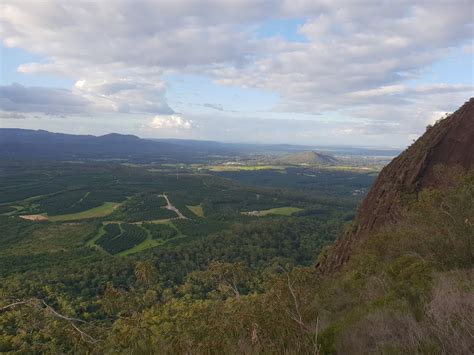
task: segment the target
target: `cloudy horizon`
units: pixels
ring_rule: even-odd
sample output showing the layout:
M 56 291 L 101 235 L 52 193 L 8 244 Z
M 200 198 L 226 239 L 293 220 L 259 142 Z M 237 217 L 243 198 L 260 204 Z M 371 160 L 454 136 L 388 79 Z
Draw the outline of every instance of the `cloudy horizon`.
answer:
M 425 131 L 425 127 L 448 112 L 452 112 L 474 95 L 474 4 L 470 1 L 334 1 L 274 0 L 250 1 L 184 0 L 172 1 L 18 1 L 4 0 L 0 5 L 0 127 L 29 128 L 76 134 L 104 134 L 112 132 L 137 135 L 146 138 L 176 138 L 255 143 L 283 143 L 313 145 L 349 145 L 405 147 Z

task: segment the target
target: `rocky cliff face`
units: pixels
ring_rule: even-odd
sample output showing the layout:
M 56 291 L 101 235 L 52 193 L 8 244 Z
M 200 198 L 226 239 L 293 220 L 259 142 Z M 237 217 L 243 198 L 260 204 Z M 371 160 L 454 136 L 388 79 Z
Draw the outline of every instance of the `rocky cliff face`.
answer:
M 450 166 L 460 166 L 466 169 L 474 167 L 474 98 L 472 98 L 455 112 L 432 127 L 412 145 L 383 169 L 359 209 L 352 228 L 343 237 L 339 239 L 329 253 L 326 259 L 320 262 L 317 267 L 325 274 L 337 270 L 350 258 L 351 251 L 357 243 L 383 226 L 397 221 L 403 209 L 403 195 L 416 193 L 424 188 L 436 184 L 433 175 L 433 168 L 439 164 Z

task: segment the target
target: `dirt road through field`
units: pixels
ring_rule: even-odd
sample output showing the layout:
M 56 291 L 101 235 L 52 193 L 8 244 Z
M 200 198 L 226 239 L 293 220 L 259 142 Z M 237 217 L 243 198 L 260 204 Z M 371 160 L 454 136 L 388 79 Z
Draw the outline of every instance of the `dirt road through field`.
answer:
M 167 195 L 165 194 L 161 194 L 163 195 L 158 195 L 162 197 L 167 201 L 167 206 L 166 204 L 165 208 L 172 211 L 176 213 L 179 219 L 189 219 L 183 215 L 170 201 Z

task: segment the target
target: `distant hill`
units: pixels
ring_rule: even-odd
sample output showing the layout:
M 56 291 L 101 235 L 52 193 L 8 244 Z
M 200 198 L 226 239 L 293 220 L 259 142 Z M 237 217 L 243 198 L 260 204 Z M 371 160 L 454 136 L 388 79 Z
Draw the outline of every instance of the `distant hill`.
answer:
M 325 154 L 320 153 L 313 151 L 306 151 L 285 155 L 278 158 L 277 159 L 279 163 L 288 164 L 299 164 L 304 165 L 302 164 L 313 165 L 334 165 L 338 163 L 338 161 L 335 157 Z
M 283 164 L 309 164 L 328 165 L 337 163 L 336 159 L 330 155 L 314 152 L 320 148 L 315 147 L 281 144 L 226 143 L 210 141 L 174 139 L 145 139 L 132 135 L 127 135 L 112 133 L 101 136 L 55 133 L 43 130 L 7 128 L 0 128 L 0 158 L 17 159 L 71 160 L 80 159 L 120 159 L 138 162 L 208 162 L 212 158 L 221 159 L 231 156 L 257 154 L 279 155 Z M 398 153 L 394 150 L 383 150 L 375 148 L 351 147 L 334 147 L 324 147 L 324 149 L 338 154 L 380 156 L 391 156 Z
M 54 133 L 42 130 L 6 129 L 0 129 L 0 157 L 15 159 L 39 159 L 56 160 L 79 159 L 114 159 L 151 160 L 174 160 L 185 161 L 196 156 L 189 149 L 170 142 L 156 142 L 131 135 L 125 135 L 113 133 L 101 136 Z

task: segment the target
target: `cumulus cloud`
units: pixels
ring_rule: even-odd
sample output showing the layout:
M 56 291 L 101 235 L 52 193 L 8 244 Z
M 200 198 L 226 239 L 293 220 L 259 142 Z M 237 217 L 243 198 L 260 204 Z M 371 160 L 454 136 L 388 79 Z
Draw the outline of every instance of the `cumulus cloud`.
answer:
M 406 132 L 400 131 L 398 122 L 373 121 L 367 122 L 356 122 L 348 120 L 328 121 L 330 120 L 279 119 L 252 117 L 241 117 L 238 122 L 232 119 L 215 116 L 207 116 L 196 115 L 191 117 L 193 129 L 182 131 L 180 137 L 190 139 L 200 139 L 217 140 L 230 142 L 269 143 L 279 143 L 284 142 L 294 144 L 314 145 L 319 144 L 331 145 L 343 143 L 348 144 L 361 143 L 365 145 L 397 145 L 397 141 L 406 136 Z M 171 138 L 176 137 L 176 131 L 163 129 L 158 132 L 160 137 L 166 137 Z M 149 137 L 156 137 L 157 133 L 145 127 L 137 134 Z M 364 137 L 363 141 L 359 140 Z
M 28 117 L 25 115 L 20 113 L 14 112 L 0 112 L 0 118 L 5 119 L 25 119 Z
M 63 89 L 36 87 L 28 87 L 18 84 L 0 86 L 0 110 L 5 111 L 23 112 L 25 113 L 32 112 L 56 115 L 82 113 L 86 112 L 91 103 L 83 97 L 75 94 L 69 90 Z
M 116 80 L 110 79 L 95 80 L 85 79 L 77 81 L 73 90 L 95 104 L 97 109 L 108 112 L 133 113 L 149 113 L 170 114 L 174 112 L 169 106 L 166 101 L 165 96 L 166 87 L 163 81 L 150 82 L 137 78 L 126 77 Z
M 77 82 L 71 90 L 28 88 L 15 94 L 0 92 L 0 103 L 4 111 L 59 113 L 86 111 L 126 114 L 154 114 L 157 128 L 189 130 L 193 125 L 175 113 L 167 102 L 165 74 L 186 73 L 211 76 L 217 84 L 261 89 L 279 94 L 281 99 L 273 111 L 292 113 L 336 113 L 352 117 L 353 130 L 343 126 L 342 132 L 381 132 L 384 128 L 408 135 L 419 132 L 434 113 L 452 110 L 473 93 L 473 86 L 438 83 L 426 87 L 415 82 L 433 63 L 459 46 L 464 46 L 466 52 L 472 51 L 472 1 L 457 0 L 454 5 L 444 1 L 393 1 L 381 2 L 344 0 L 333 2 L 323 0 L 303 1 L 287 0 L 221 1 L 217 0 L 147 1 L 77 1 L 66 3 L 50 0 L 24 2 L 5 0 L 0 5 L 0 35 L 5 46 L 22 48 L 42 56 L 46 60 L 20 65 L 18 72 L 32 74 L 54 74 L 71 78 Z M 269 21 L 289 18 L 302 20 L 297 32 L 306 40 L 294 43 L 280 36 L 262 38 L 258 33 L 258 28 Z M 203 103 L 204 106 L 223 113 L 220 103 Z
M 467 1 L 457 1 L 455 6 L 448 6 L 440 2 L 401 3 L 397 1 L 380 3 L 373 2 L 362 5 L 353 1 L 339 2 L 312 7 L 308 4 L 307 11 L 308 21 L 298 30 L 308 39 L 308 43 L 301 43 L 298 48 L 279 51 L 273 55 L 257 59 L 254 66 L 242 68 L 219 68 L 213 71 L 218 81 L 223 84 L 257 87 L 278 92 L 283 95 L 282 110 L 291 111 L 316 112 L 339 109 L 345 106 L 361 105 L 371 103 L 372 96 L 357 95 L 359 91 L 374 90 L 381 95 L 381 88 L 398 84 L 408 79 L 416 79 L 423 70 L 449 51 L 454 46 L 471 38 L 473 25 L 471 3 Z M 386 92 L 383 96 L 390 97 L 391 92 Z
M 177 114 L 171 115 L 158 115 L 154 117 L 149 126 L 155 129 L 164 130 L 190 130 L 193 126 L 191 120 L 186 120 L 181 116 Z

